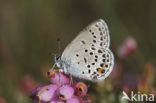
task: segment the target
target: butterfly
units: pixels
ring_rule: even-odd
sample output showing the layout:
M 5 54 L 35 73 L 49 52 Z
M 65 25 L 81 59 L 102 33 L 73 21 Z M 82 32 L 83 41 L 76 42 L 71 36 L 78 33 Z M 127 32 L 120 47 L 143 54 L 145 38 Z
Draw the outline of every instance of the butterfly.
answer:
M 91 81 L 96 82 L 103 80 L 107 77 L 108 77 L 111 72 L 112 72 L 114 64 L 114 56 L 111 50 L 109 49 L 110 45 L 110 38 L 109 31 L 107 25 L 104 20 L 100 19 L 98 20 L 97 20 L 88 25 L 85 29 L 81 31 L 75 39 L 70 43 L 67 46 L 63 52 L 61 56 L 59 56 L 55 57 L 55 62 L 58 68 L 60 68 L 60 71 L 64 72 L 65 74 L 69 74 L 72 76 L 82 79 Z

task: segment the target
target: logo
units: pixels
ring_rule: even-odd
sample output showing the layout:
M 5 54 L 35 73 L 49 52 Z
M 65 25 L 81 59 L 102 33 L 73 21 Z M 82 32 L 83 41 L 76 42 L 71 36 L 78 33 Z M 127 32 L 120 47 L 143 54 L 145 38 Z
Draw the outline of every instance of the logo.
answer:
M 141 94 L 140 92 L 136 93 L 135 94 L 132 90 L 129 97 L 126 92 L 123 91 L 123 93 L 122 91 L 123 95 L 121 99 L 121 101 L 125 99 L 129 101 L 154 101 L 155 100 L 154 95 L 155 94 Z

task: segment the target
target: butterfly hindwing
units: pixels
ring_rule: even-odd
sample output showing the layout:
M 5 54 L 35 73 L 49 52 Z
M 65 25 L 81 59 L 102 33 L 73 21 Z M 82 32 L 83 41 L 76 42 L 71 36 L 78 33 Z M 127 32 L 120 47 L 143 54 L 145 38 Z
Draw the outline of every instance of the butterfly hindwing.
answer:
M 106 78 L 110 73 L 112 70 L 114 62 L 114 58 L 112 52 L 109 50 L 110 40 L 108 28 L 106 24 L 103 20 L 99 20 L 92 23 L 88 26 L 82 31 L 79 34 L 65 49 L 61 57 L 61 60 L 68 66 L 66 67 L 67 71 L 66 73 L 70 74 L 76 77 L 89 80 L 96 81 Z M 105 58 L 104 56 L 105 54 Z

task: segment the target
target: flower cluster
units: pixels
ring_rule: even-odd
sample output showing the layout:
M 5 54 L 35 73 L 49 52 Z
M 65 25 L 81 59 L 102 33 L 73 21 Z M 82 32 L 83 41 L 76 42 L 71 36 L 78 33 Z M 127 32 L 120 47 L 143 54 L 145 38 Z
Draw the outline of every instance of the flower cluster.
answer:
M 85 97 L 87 93 L 88 89 L 88 87 L 82 82 L 76 82 L 73 84 L 71 84 L 71 82 L 70 78 L 63 73 L 62 73 L 57 70 L 50 70 L 47 74 L 50 79 L 51 84 L 44 86 L 40 86 L 33 90 L 30 97 L 34 100 L 34 103 L 89 103 L 89 102 Z

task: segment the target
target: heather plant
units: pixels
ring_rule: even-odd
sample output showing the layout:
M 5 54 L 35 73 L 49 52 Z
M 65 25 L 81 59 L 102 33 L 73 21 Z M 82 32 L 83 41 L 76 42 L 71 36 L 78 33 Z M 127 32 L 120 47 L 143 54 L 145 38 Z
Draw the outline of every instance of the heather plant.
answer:
M 50 84 L 42 86 L 38 86 L 37 88 L 33 90 L 30 96 L 34 101 L 34 103 L 66 103 L 91 103 L 87 99 L 86 97 L 88 88 L 86 84 L 83 82 L 75 82 L 73 85 L 71 79 L 66 75 L 64 73 L 60 72 L 57 70 L 51 70 L 47 72 L 47 76 L 48 76 L 50 80 Z

